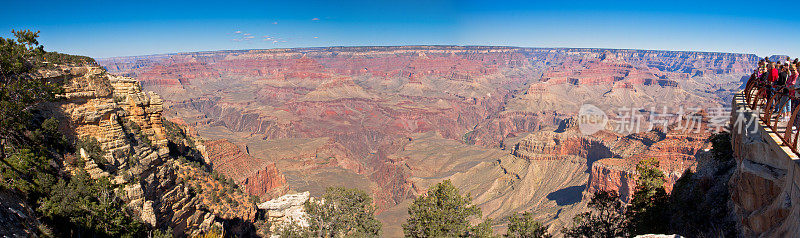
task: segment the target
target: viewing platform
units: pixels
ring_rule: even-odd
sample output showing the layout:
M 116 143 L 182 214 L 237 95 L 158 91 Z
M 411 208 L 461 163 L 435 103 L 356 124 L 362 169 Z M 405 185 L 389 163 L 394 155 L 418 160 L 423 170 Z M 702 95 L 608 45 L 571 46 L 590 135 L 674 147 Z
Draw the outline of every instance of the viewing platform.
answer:
M 741 235 L 745 237 L 797 237 L 800 233 L 800 157 L 798 157 L 797 141 L 798 131 L 790 129 L 793 122 L 791 115 L 787 120 L 778 120 L 785 116 L 773 114 L 771 101 L 786 95 L 774 94 L 769 96 L 764 90 L 769 87 L 757 88 L 749 82 L 746 90 L 734 96 L 732 103 L 730 126 L 732 148 L 736 162 L 736 168 L 729 183 L 731 199 L 734 205 L 732 211 L 737 217 Z M 794 107 L 791 113 L 797 113 L 799 107 Z

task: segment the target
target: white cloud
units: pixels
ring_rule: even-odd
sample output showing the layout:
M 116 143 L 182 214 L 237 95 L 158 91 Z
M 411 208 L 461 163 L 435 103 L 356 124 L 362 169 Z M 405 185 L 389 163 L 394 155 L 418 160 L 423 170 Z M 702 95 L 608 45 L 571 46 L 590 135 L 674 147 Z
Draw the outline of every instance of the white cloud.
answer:
M 276 21 L 271 24 L 277 25 L 279 23 Z
M 318 21 L 321 19 L 317 18 L 314 18 L 310 20 L 314 21 Z
M 243 32 L 239 31 L 236 31 L 233 33 L 237 34 L 241 34 Z

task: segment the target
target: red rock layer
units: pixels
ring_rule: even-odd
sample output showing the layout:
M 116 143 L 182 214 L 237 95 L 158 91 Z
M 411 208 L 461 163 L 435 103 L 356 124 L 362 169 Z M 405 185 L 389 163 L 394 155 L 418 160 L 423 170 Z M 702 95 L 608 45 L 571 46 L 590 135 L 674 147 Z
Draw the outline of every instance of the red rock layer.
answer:
M 673 186 L 686 169 L 693 169 L 696 164 L 696 155 L 702 150 L 709 149 L 708 137 L 711 133 L 694 133 L 690 134 L 679 132 L 665 134 L 654 131 L 644 133 L 640 133 L 621 138 L 612 147 L 614 152 L 618 155 L 626 155 L 621 158 L 609 158 L 596 161 L 592 164 L 590 178 L 587 188 L 588 194 L 592 194 L 598 190 L 613 190 L 619 192 L 621 199 L 625 202 L 629 202 L 635 189 L 636 181 L 636 166 L 642 159 L 653 158 L 659 160 L 659 168 L 665 175 L 664 187 L 667 192 L 671 192 Z
M 173 109 L 197 112 L 193 126 L 223 126 L 235 132 L 246 132 L 268 139 L 329 137 L 331 141 L 327 150 L 337 154 L 337 165 L 369 176 L 379 186 L 377 200 L 390 204 L 411 193 L 402 170 L 394 168 L 387 155 L 397 152 L 399 141 L 415 133 L 435 131 L 447 138 L 485 146 L 499 146 L 511 135 L 537 131 L 545 127 L 557 125 L 565 112 L 535 112 L 505 111 L 509 101 L 530 83 L 529 94 L 548 92 L 552 85 L 610 84 L 614 87 L 632 88 L 638 85 L 658 85 L 662 87 L 675 87 L 678 81 L 700 74 L 736 73 L 749 71 L 758 59 L 755 55 L 716 53 L 633 50 L 573 49 L 538 49 L 505 47 L 406 46 L 402 47 L 344 47 L 204 52 L 123 59 L 100 60 L 111 69 L 138 77 L 146 87 L 157 90 L 163 86 L 184 88 L 200 93 L 172 100 Z M 263 170 L 266 165 L 227 147 L 232 150 L 219 149 L 214 165 L 241 181 Z M 594 157 L 600 141 L 564 140 L 560 141 L 566 155 Z M 670 158 L 682 158 L 697 150 L 665 143 L 654 146 L 653 150 Z M 620 155 L 631 156 L 645 152 L 655 140 L 644 143 L 640 142 L 620 142 Z M 239 102 L 244 94 L 208 81 L 231 80 L 221 85 L 245 85 L 247 101 Z M 287 165 L 310 169 L 326 166 L 312 161 L 300 161 Z M 550 86 L 533 83 L 543 73 Z M 606 143 L 615 143 L 610 137 L 598 139 Z M 248 169 L 241 175 L 237 167 Z
M 278 170 L 274 163 L 259 159 L 242 152 L 240 148 L 236 145 L 227 140 L 222 140 L 208 141 L 204 143 L 206 157 L 209 158 L 212 169 L 232 179 L 238 184 L 243 187 L 248 194 L 258 196 L 269 199 L 280 195 L 280 190 L 286 183 L 284 175 Z
M 286 182 L 284 175 L 278 170 L 274 163 L 268 165 L 262 170 L 257 171 L 254 175 L 247 177 L 242 184 L 246 193 L 262 197 L 276 197 L 280 195 L 278 192 L 284 186 Z

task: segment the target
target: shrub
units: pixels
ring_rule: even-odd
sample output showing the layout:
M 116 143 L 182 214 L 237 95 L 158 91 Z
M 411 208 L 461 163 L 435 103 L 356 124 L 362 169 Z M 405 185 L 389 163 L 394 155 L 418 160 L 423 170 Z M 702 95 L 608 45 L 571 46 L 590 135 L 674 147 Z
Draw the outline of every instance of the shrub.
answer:
M 719 161 L 728 161 L 733 159 L 732 153 L 731 140 L 730 134 L 727 132 L 723 132 L 714 134 L 710 137 L 710 141 L 712 144 L 712 154 L 715 159 Z
M 108 179 L 94 180 L 84 171 L 80 171 L 68 181 L 62 180 L 50 188 L 49 195 L 40 199 L 38 209 L 48 220 L 60 222 L 54 223 L 59 229 L 67 234 L 75 234 L 89 236 L 93 234 L 101 234 L 107 236 L 117 236 L 128 235 L 139 236 L 144 235 L 144 225 L 140 222 L 131 218 L 125 211 L 124 205 L 115 197 L 111 183 Z
M 562 233 L 567 237 L 599 237 L 603 238 L 628 237 L 627 224 L 627 219 L 624 212 L 624 207 L 618 195 L 615 191 L 596 191 L 588 206 L 591 210 L 573 217 L 573 227 L 566 227 L 562 229 Z
M 451 237 L 468 235 L 473 227 L 470 224 L 470 217 L 480 217 L 481 213 L 480 208 L 472 205 L 469 195 L 465 196 L 460 195 L 458 190 L 448 179 L 428 189 L 427 193 L 415 199 L 408 209 L 409 217 L 403 227 L 404 232 L 406 237 Z
M 665 179 L 663 172 L 659 168 L 659 162 L 655 159 L 646 159 L 641 161 L 636 168 L 639 175 L 636 184 L 636 188 L 630 205 L 628 209 L 628 215 L 631 233 L 635 235 L 644 234 L 662 234 L 667 233 L 667 226 L 669 222 L 668 207 L 668 202 L 669 196 L 666 192 L 663 186 Z
M 547 233 L 547 226 L 544 226 L 533 218 L 533 214 L 529 212 L 525 212 L 521 214 L 516 214 L 510 217 L 506 237 L 523 238 L 548 238 L 552 236 Z
M 318 237 L 378 237 L 380 232 L 381 224 L 374 216 L 375 208 L 372 203 L 372 200 L 366 192 L 358 189 L 350 189 L 342 187 L 330 187 L 322 196 L 322 200 L 318 202 L 311 201 L 307 201 L 304 206 L 308 216 L 309 225 L 308 231 Z
M 83 148 L 89 158 L 93 161 L 99 166 L 101 167 L 107 163 L 103 156 L 105 154 L 96 138 L 89 136 L 84 136 L 86 137 L 79 138 L 76 142 L 74 146 L 76 150 L 76 152 Z

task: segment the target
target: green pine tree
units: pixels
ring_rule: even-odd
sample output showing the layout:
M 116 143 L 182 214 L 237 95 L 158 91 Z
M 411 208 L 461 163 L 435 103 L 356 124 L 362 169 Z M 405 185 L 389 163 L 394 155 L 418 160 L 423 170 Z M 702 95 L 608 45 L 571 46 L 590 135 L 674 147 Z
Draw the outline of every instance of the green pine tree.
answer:
M 544 226 L 539 222 L 534 219 L 532 213 L 526 211 L 526 212 L 520 214 L 516 214 L 510 217 L 506 237 L 521 238 L 548 238 L 553 237 L 547 233 L 547 226 Z
M 477 236 L 475 233 L 485 234 L 487 225 L 482 223 L 479 228 L 470 226 L 470 218 L 475 217 L 480 217 L 481 213 L 480 208 L 472 205 L 469 195 L 465 196 L 461 196 L 458 190 L 448 179 L 428 189 L 427 193 L 415 199 L 408 210 L 410 216 L 403 226 L 404 232 L 406 237 L 459 237 L 472 235 Z
M 321 200 L 317 201 L 307 201 L 305 205 L 305 211 L 307 212 L 309 224 L 308 231 L 315 236 L 320 237 L 378 237 L 381 229 L 381 224 L 374 216 L 376 207 L 372 204 L 372 200 L 367 193 L 359 189 L 352 189 L 341 187 L 330 187 L 323 195 Z M 305 232 L 296 232 L 292 230 L 293 233 L 302 234 Z
M 573 219 L 573 226 L 563 228 L 562 233 L 567 237 L 605 238 L 625 237 L 628 235 L 627 224 L 627 220 L 624 211 L 624 206 L 620 200 L 618 194 L 614 191 L 596 191 L 588 206 L 591 210 L 575 216 Z
M 664 188 L 665 177 L 662 171 L 658 169 L 659 163 L 657 159 L 646 159 L 639 162 L 636 169 L 638 173 L 637 185 L 630 205 L 628 209 L 628 215 L 631 233 L 635 235 L 642 234 L 663 234 L 668 232 L 669 217 L 668 213 L 669 197 Z

